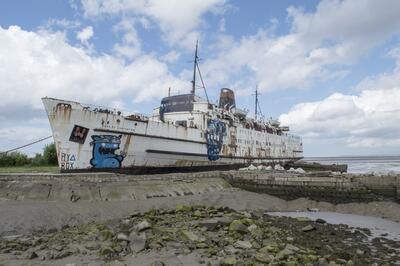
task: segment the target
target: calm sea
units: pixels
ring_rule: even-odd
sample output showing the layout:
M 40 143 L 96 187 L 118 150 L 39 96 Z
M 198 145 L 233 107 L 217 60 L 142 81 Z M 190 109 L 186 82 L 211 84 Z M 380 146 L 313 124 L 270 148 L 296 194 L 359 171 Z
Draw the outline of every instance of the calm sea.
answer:
M 322 164 L 348 164 L 348 173 L 383 173 L 381 174 L 390 173 L 400 173 L 400 156 L 361 156 L 359 157 L 307 157 L 304 159 L 305 161 L 321 163 Z

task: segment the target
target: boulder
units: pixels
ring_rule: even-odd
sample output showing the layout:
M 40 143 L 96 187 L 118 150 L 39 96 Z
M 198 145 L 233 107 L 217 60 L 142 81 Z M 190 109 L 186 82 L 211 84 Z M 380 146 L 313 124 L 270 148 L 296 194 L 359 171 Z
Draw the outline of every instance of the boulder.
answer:
M 130 233 L 129 238 L 130 246 L 131 250 L 137 253 L 145 249 L 146 247 L 146 235 L 143 231 L 142 233 L 137 233 L 133 231 L 133 232 Z
M 280 171 L 284 171 L 285 170 L 284 167 L 283 168 L 280 164 L 276 164 L 274 167 L 274 170 Z
M 123 233 L 118 233 L 117 236 L 117 240 L 120 241 L 129 241 L 129 239 L 127 235 Z
M 217 217 L 209 219 L 203 220 L 202 220 L 197 223 L 199 226 L 207 228 L 207 230 L 211 231 L 215 230 L 218 226 L 225 226 L 229 225 L 232 221 L 231 219 L 224 217 Z
M 296 170 L 295 168 L 295 172 L 301 174 L 303 174 L 307 172 L 301 168 L 297 168 Z
M 248 249 L 252 248 L 252 244 L 248 241 L 244 241 L 238 240 L 240 241 L 236 241 L 234 244 L 234 247 L 242 249 Z
M 237 264 L 237 262 L 236 258 L 232 257 L 227 257 L 229 258 L 224 258 L 224 259 L 220 261 L 220 266 L 233 266 Z
M 300 222 L 307 222 L 311 221 L 311 219 L 307 217 L 295 217 L 296 220 Z
M 268 252 L 261 250 L 257 252 L 256 251 L 255 257 L 256 261 L 267 264 L 268 263 L 270 263 L 274 258 L 274 256 Z
M 181 233 L 183 238 L 190 241 L 195 242 L 200 240 L 199 236 L 198 236 L 192 232 L 188 230 L 182 230 Z
M 247 226 L 243 224 L 240 220 L 233 220 L 229 226 L 229 231 L 234 231 L 243 234 L 248 232 L 247 227 Z
M 137 232 L 138 231 L 140 232 L 151 228 L 151 224 L 146 220 L 143 220 L 143 221 L 136 225 Z
M 252 165 L 248 166 L 248 170 L 253 171 L 259 169 L 257 167 L 251 164 Z
M 308 232 L 312 231 L 316 229 L 313 225 L 310 224 L 306 226 L 301 229 L 303 232 Z

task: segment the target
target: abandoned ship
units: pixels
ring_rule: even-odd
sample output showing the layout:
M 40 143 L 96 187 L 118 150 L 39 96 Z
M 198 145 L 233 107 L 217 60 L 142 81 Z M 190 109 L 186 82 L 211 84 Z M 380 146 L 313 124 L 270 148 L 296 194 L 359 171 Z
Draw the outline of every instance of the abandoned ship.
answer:
M 59 166 L 62 172 L 91 171 L 111 171 L 137 173 L 154 173 L 178 171 L 191 171 L 235 169 L 250 164 L 269 164 L 293 162 L 303 157 L 302 141 L 300 137 L 288 134 L 289 128 L 280 126 L 279 121 L 257 119 L 257 110 L 254 118 L 247 117 L 247 112 L 236 107 L 234 92 L 227 88 L 221 89 L 218 106 L 196 95 L 196 74 L 198 73 L 205 89 L 198 64 L 197 47 L 196 44 L 192 89 L 189 94 L 175 95 L 163 98 L 159 107 L 155 108 L 152 115 L 147 116 L 139 114 L 124 115 L 118 110 L 91 106 L 72 101 L 49 98 L 42 98 L 50 123 L 58 157 Z M 258 104 L 258 99 L 256 95 L 256 109 Z

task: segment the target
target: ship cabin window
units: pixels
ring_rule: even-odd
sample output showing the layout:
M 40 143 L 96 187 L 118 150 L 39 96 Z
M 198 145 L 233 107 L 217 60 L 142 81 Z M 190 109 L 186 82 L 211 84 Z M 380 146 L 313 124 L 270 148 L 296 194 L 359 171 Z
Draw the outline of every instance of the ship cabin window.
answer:
M 189 112 L 193 111 L 193 107 L 194 97 L 196 97 L 192 94 L 185 94 L 183 95 L 179 95 L 167 97 L 163 98 L 161 102 L 160 109 L 160 115 L 161 113 L 180 112 L 185 112 L 185 111 Z
M 180 126 L 187 127 L 187 121 L 185 120 L 181 120 L 183 121 L 176 121 L 175 124 L 176 126 Z

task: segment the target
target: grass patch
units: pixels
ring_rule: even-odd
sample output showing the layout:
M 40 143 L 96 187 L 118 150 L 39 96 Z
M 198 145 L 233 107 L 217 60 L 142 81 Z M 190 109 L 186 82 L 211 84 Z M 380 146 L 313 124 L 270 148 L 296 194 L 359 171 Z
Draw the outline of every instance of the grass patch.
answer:
M 59 173 L 59 167 L 57 166 L 14 166 L 10 167 L 0 167 L 0 173 Z

